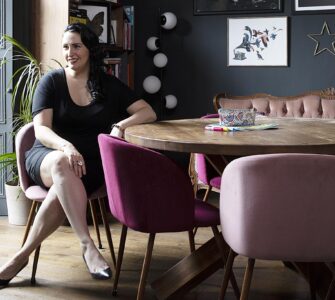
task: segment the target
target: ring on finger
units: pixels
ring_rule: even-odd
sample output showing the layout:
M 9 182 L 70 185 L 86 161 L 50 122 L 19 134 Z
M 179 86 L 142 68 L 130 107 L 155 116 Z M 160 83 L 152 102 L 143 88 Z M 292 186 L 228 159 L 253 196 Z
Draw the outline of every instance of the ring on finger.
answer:
M 77 161 L 77 165 L 82 166 L 83 166 L 83 161 L 79 161 L 81 160 Z

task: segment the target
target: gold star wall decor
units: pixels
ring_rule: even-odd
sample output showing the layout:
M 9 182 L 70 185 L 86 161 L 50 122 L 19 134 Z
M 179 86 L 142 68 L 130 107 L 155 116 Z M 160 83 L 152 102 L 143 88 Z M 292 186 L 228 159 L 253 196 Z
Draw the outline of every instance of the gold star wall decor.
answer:
M 324 23 L 320 34 L 308 34 L 307 36 L 316 42 L 316 44 L 314 52 L 314 56 L 315 56 L 325 51 L 327 51 L 332 54 L 335 55 L 335 34 L 331 34 L 328 25 L 326 21 Z

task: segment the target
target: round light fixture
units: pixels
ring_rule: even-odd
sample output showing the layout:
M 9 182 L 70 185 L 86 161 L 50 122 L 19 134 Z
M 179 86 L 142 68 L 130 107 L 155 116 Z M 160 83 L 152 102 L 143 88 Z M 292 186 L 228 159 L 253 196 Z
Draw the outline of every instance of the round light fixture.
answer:
M 161 87 L 161 83 L 160 79 L 157 76 L 151 75 L 147 77 L 146 77 L 143 82 L 143 86 L 144 90 L 148 93 L 153 94 L 159 91 Z
M 159 49 L 160 45 L 160 41 L 158 37 L 153 36 L 151 37 L 147 40 L 147 48 L 152 51 L 155 51 Z
M 168 60 L 167 56 L 163 53 L 158 53 L 154 56 L 153 61 L 154 65 L 159 68 L 162 68 L 166 66 L 168 61 Z
M 172 109 L 176 107 L 177 105 L 177 98 L 173 95 L 169 94 L 171 95 L 166 95 L 165 97 L 166 103 L 165 105 L 167 109 Z
M 176 15 L 171 12 L 166 12 L 161 15 L 161 26 L 165 29 L 169 30 L 174 28 L 175 27 L 177 23 L 177 19 Z

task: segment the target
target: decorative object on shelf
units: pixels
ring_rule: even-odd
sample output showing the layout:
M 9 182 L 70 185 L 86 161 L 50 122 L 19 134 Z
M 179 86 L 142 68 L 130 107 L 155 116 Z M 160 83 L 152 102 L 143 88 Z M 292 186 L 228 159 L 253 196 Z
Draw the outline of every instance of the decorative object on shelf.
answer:
M 332 54 L 335 55 L 335 46 L 334 48 L 335 40 L 335 34 L 331 34 L 328 25 L 326 21 L 325 21 L 321 30 L 320 34 L 308 34 L 307 36 L 311 39 L 316 42 L 316 44 L 314 52 L 314 56 L 315 56 L 325 51 L 327 51 Z
M 165 106 L 166 108 L 171 109 L 175 108 L 177 105 L 177 98 L 173 95 L 166 95 L 165 98 L 165 103 L 166 101 Z
M 163 53 L 158 53 L 154 56 L 153 61 L 155 66 L 159 68 L 162 68 L 166 66 L 168 62 L 168 60 L 167 56 Z
M 109 5 L 108 1 L 104 3 L 102 2 L 88 1 L 84 1 L 77 7 L 81 10 L 86 11 L 87 19 L 86 24 L 98 35 L 100 43 L 106 44 L 110 43 L 110 19 L 109 12 L 110 14 Z
M 146 45 L 149 50 L 155 52 L 160 49 L 160 51 L 154 54 L 153 61 L 154 66 L 160 69 L 160 78 L 156 77 L 158 76 L 151 75 L 145 78 L 143 82 L 143 87 L 145 91 L 151 94 L 157 93 L 159 90 L 162 105 L 164 108 L 171 109 L 175 108 L 177 104 L 177 97 L 171 94 L 165 96 L 161 89 L 163 80 L 163 73 L 168 63 L 168 58 L 166 54 L 162 52 L 161 47 L 161 42 L 162 32 L 161 28 L 168 31 L 176 27 L 177 23 L 177 18 L 175 14 L 171 12 L 165 12 L 161 14 L 159 9 L 159 37 L 155 36 L 150 36 L 147 40 Z
M 150 94 L 154 94 L 158 92 L 160 90 L 161 86 L 161 81 L 157 76 L 151 75 L 147 77 L 146 77 L 143 82 L 143 87 L 146 92 Z
M 159 49 L 160 45 L 160 41 L 158 37 L 153 36 L 151 37 L 147 40 L 147 48 L 152 51 L 155 51 Z
M 294 14 L 315 14 L 334 13 L 335 11 L 335 0 L 326 0 L 328 1 L 322 0 L 305 1 L 297 0 L 293 0 L 292 3 L 292 10 Z
M 228 66 L 288 66 L 288 55 L 287 46 L 288 42 L 287 33 L 287 17 L 266 17 L 262 18 L 228 18 Z
M 172 29 L 176 26 L 177 22 L 177 17 L 171 12 L 166 12 L 161 15 L 161 27 L 167 30 L 171 30 Z
M 197 15 L 225 14 L 231 14 L 254 13 L 277 13 L 282 11 L 282 0 L 255 0 L 249 1 L 227 0 L 216 1 L 210 0 L 194 0 L 194 14 Z

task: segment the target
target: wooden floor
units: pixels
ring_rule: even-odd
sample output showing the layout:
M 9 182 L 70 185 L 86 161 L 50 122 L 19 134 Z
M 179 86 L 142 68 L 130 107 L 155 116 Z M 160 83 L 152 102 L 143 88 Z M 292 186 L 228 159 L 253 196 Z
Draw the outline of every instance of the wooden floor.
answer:
M 81 299 L 113 299 L 112 292 L 112 280 L 106 281 L 99 281 L 91 278 L 82 259 L 79 244 L 70 227 L 62 226 L 42 244 L 40 259 L 37 272 L 37 283 L 34 287 L 30 285 L 30 277 L 32 265 L 32 257 L 27 267 L 5 288 L 0 290 L 0 300 L 22 299 L 26 300 Z M 309 288 L 304 279 L 294 272 L 287 268 L 280 262 L 257 261 L 251 289 L 250 300 L 262 299 L 271 300 L 298 300 L 309 299 Z M 150 284 L 157 277 L 188 253 L 188 237 L 186 233 L 179 233 L 175 234 L 157 234 L 146 292 L 146 299 L 156 299 Z M 142 261 L 147 239 L 147 235 L 129 230 L 124 259 L 123 270 L 120 278 L 117 299 L 135 299 Z M 0 217 L 0 264 L 4 263 L 20 246 L 24 227 L 9 225 L 6 217 Z M 217 299 L 222 278 L 223 271 L 219 270 L 208 279 L 187 295 L 184 299 L 210 300 Z M 246 259 L 238 257 L 234 269 L 239 285 L 241 285 Z M 116 253 L 118 248 L 121 226 L 115 222 L 110 222 Z M 202 243 L 211 236 L 210 230 L 200 229 L 197 235 L 197 244 Z M 111 259 L 107 249 L 101 249 L 104 256 L 111 264 Z M 226 299 L 231 300 L 235 298 L 230 287 Z M 102 232 L 103 246 L 107 245 L 102 225 L 100 227 Z M 92 225 L 90 230 L 94 239 L 95 236 Z

